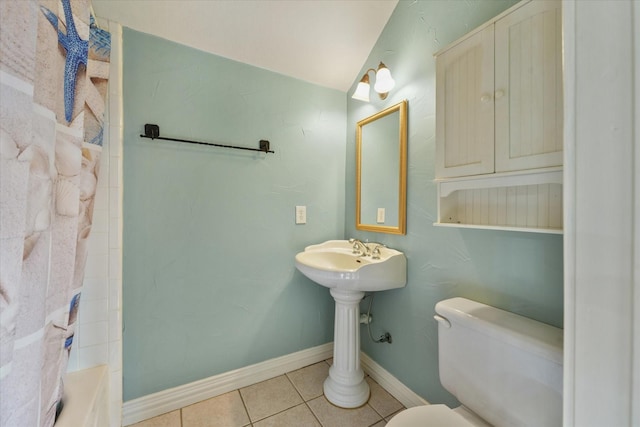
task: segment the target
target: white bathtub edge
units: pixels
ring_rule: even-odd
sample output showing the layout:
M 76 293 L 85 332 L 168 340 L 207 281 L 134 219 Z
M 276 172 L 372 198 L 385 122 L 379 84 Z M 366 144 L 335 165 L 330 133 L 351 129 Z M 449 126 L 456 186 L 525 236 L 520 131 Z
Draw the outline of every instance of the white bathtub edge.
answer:
M 64 385 L 63 409 L 54 427 L 80 427 L 85 426 L 108 427 L 110 423 L 109 414 L 109 378 L 107 365 L 100 366 L 68 373 L 65 378 Z

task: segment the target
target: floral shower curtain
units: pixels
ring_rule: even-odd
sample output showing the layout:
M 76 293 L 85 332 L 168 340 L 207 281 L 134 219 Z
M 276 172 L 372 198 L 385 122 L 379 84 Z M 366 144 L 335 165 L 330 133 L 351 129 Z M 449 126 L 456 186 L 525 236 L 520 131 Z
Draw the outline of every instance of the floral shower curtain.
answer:
M 102 130 L 109 69 L 110 35 L 96 26 L 90 13 L 90 0 L 0 0 L 0 426 L 53 426 L 57 406 L 63 395 L 63 380 L 73 336 L 83 278 L 102 143 Z

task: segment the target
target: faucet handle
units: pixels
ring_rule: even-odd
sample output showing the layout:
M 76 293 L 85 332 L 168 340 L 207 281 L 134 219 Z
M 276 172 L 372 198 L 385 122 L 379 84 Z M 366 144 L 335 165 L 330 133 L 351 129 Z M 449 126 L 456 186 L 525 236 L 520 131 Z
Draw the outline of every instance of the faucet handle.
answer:
M 351 244 L 353 244 L 352 251 L 352 253 L 357 255 L 362 253 L 362 250 L 360 241 L 354 238 L 351 238 L 347 241 Z
M 381 252 L 380 249 L 382 247 L 386 247 L 386 245 L 382 244 L 377 244 L 372 251 L 372 258 L 375 259 L 380 259 Z

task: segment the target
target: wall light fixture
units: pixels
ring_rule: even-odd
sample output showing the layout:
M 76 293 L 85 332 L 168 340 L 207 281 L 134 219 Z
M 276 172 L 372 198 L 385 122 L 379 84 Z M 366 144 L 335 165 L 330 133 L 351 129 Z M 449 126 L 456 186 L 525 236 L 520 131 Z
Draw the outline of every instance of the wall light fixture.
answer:
M 376 81 L 374 87 L 374 89 L 382 100 L 386 99 L 388 92 L 394 87 L 395 82 L 391 76 L 390 71 L 383 62 L 380 62 L 377 71 L 372 68 L 366 71 L 357 86 L 355 91 L 352 96 L 353 99 L 369 102 L 370 83 L 369 76 L 369 72 L 372 71 L 376 73 Z

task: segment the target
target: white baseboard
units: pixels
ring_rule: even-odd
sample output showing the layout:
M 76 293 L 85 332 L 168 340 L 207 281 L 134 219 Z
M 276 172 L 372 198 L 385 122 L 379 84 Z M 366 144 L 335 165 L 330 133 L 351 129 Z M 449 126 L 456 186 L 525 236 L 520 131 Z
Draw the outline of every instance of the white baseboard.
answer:
M 322 345 L 224 373 L 128 401 L 123 403 L 123 426 L 127 426 L 225 393 L 282 375 L 286 373 L 333 357 L 333 342 Z M 430 404 L 411 390 L 368 356 L 361 352 L 361 366 L 365 372 L 407 408 L 417 406 Z
M 407 408 L 429 404 L 430 403 L 415 393 L 367 355 L 361 351 L 361 364 L 362 368 L 368 375 Z
M 123 406 L 123 426 L 127 426 L 222 394 L 263 381 L 276 377 L 283 374 L 333 357 L 333 342 L 322 345 L 224 373 L 125 402 Z

